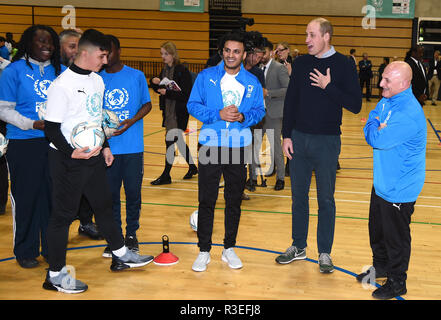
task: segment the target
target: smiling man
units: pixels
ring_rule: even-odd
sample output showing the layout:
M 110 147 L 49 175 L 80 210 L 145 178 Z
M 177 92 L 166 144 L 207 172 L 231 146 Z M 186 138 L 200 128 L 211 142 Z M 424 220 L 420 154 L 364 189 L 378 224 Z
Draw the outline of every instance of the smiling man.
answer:
M 373 267 L 375 271 L 375 275 L 370 274 L 370 270 L 357 276 L 357 280 L 361 282 L 365 279 L 387 277 L 386 283 L 372 293 L 373 297 L 380 299 L 388 299 L 407 293 L 406 282 L 411 250 L 410 222 L 416 200 L 423 187 L 425 178 L 425 162 L 427 131 L 425 115 L 411 88 L 412 68 L 405 62 L 398 61 L 390 63 L 385 69 L 380 85 L 383 89 L 383 99 L 379 101 L 375 109 L 370 112 L 369 117 L 364 129 L 366 141 L 373 149 L 373 171 L 374 175 L 369 214 L 369 229 L 370 243 L 373 254 Z
M 221 259 L 231 268 L 236 269 L 242 268 L 242 263 L 234 250 L 241 212 L 241 202 L 246 180 L 245 148 L 251 144 L 251 132 L 249 127 L 259 122 L 263 117 L 265 112 L 262 87 L 256 77 L 244 69 L 242 62 L 246 56 L 243 33 L 229 33 L 223 38 L 222 53 L 223 60 L 219 65 L 203 70 L 198 76 L 193 87 L 187 106 L 189 113 L 203 123 L 199 136 L 199 142 L 202 146 L 199 151 L 198 180 L 199 203 L 198 212 L 198 234 L 200 252 L 191 268 L 197 272 L 205 271 L 210 260 L 210 255 L 215 207 L 218 195 L 220 178 L 223 174 L 225 182 L 225 227 L 224 248 Z
M 322 18 L 316 18 L 309 23 L 306 30 L 306 43 L 309 53 L 294 60 L 290 81 L 285 98 L 282 129 L 284 154 L 291 160 L 289 165 L 292 189 L 292 234 L 293 242 L 286 252 L 276 258 L 276 262 L 286 264 L 295 260 L 306 259 L 306 252 L 309 218 L 309 192 L 312 174 L 314 169 L 316 180 L 318 204 L 318 221 L 317 240 L 320 271 L 324 273 L 333 272 L 334 268 L 330 255 L 333 242 L 336 210 L 334 196 L 337 163 L 341 144 L 340 138 L 343 107 L 354 113 L 358 113 L 361 108 L 361 92 L 355 68 L 345 56 L 337 52 L 331 44 L 332 33 L 333 29 L 330 22 Z

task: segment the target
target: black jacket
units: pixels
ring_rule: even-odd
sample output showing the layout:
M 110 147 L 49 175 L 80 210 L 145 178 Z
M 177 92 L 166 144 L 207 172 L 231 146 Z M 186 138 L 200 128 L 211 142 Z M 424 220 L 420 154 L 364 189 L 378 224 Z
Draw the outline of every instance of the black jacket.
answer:
M 182 64 L 177 64 L 174 69 L 173 79 L 178 85 L 182 89 L 179 91 L 167 90 L 165 95 L 160 95 L 159 100 L 159 106 L 162 111 L 163 115 L 163 121 L 162 125 L 164 126 L 165 116 L 165 99 L 171 99 L 176 101 L 175 109 L 177 118 L 178 128 L 185 131 L 187 128 L 189 116 L 187 108 L 187 102 L 189 98 L 191 92 L 192 86 L 192 77 L 190 71 Z M 150 78 L 150 86 L 154 91 L 158 93 L 158 89 L 163 88 L 162 86 L 156 85 L 152 83 Z M 161 79 L 164 77 L 164 68 L 158 77 Z
M 419 99 L 420 96 L 425 93 L 427 96 L 428 94 L 428 82 L 423 72 L 416 62 L 410 57 L 405 61 L 410 65 L 413 74 L 412 81 L 412 90 L 416 98 Z
M 429 81 L 433 76 L 433 75 L 435 68 L 435 62 L 433 58 L 429 63 L 429 68 L 427 78 Z M 438 61 L 436 68 L 437 72 L 437 76 L 441 81 L 441 61 Z

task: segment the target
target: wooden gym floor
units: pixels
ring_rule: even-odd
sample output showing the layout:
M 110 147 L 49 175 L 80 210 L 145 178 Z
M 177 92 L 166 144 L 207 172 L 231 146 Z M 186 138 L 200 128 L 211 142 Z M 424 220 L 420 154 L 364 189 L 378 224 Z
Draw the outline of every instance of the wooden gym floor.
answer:
M 116 273 L 110 271 L 110 259 L 101 257 L 106 241 L 90 240 L 77 234 L 79 221 L 74 221 L 71 227 L 67 263 L 75 267 L 76 277 L 89 285 L 89 290 L 81 294 L 69 295 L 41 289 L 48 264 L 40 257 L 40 266 L 33 269 L 21 269 L 13 256 L 11 207 L 9 202 L 5 215 L 0 216 L 0 300 L 21 300 L 26 299 L 49 300 L 119 299 L 128 300 L 327 300 L 370 300 L 373 288 L 365 288 L 355 280 L 355 275 L 372 262 L 368 236 L 368 211 L 372 179 L 372 150 L 365 142 L 362 130 L 369 112 L 376 102 L 364 103 L 361 113 L 356 115 L 344 111 L 342 130 L 341 170 L 337 174 L 335 199 L 337 208 L 336 228 L 332 256 L 336 269 L 332 274 L 322 274 L 318 271 L 316 238 L 317 210 L 315 180 L 311 184 L 310 201 L 311 213 L 306 261 L 299 261 L 286 265 L 279 265 L 273 260 L 291 244 L 291 214 L 290 181 L 287 177 L 284 191 L 274 191 L 275 176 L 267 178 L 267 186 L 249 194 L 251 199 L 242 203 L 242 213 L 236 251 L 244 263 L 242 270 L 231 270 L 221 259 L 223 236 L 223 189 L 220 190 L 215 216 L 213 239 L 212 259 L 206 272 L 198 273 L 192 271 L 191 266 L 198 253 L 196 233 L 189 226 L 189 215 L 198 208 L 197 176 L 190 180 L 181 180 L 188 169 L 182 157 L 178 157 L 171 173 L 173 184 L 161 186 L 151 186 L 150 182 L 158 177 L 163 170 L 164 158 L 164 131 L 162 127 L 157 95 L 151 91 L 153 110 L 144 120 L 145 164 L 140 225 L 138 236 L 141 253 L 155 255 L 162 253 L 162 237 L 165 233 L 170 239 L 170 251 L 179 257 L 179 264 L 167 267 L 151 264 L 142 268 Z M 415 300 L 441 300 L 441 255 L 440 251 L 441 227 L 441 145 L 428 121 L 427 166 L 426 184 L 417 202 L 412 219 L 412 252 L 407 282 L 408 294 L 398 299 Z M 436 108 L 426 103 L 425 113 L 437 130 L 441 129 L 441 101 Z M 192 155 L 196 154 L 197 129 L 201 125 L 191 118 L 189 126 L 193 131 L 188 136 Z

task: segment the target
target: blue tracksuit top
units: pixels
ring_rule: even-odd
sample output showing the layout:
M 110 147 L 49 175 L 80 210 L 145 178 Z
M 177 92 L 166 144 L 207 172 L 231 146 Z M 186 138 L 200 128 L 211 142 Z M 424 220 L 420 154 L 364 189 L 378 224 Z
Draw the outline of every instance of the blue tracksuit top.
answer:
M 364 128 L 365 137 L 368 144 L 373 147 L 373 159 L 374 187 L 377 195 L 387 201 L 393 203 L 403 203 L 415 201 L 422 190 L 425 178 L 425 162 L 427 131 L 425 115 L 419 103 L 414 96 L 411 87 L 390 98 L 384 98 L 379 101 L 375 109 L 370 112 L 368 120 Z M 380 123 L 386 123 L 386 128 L 378 130 Z
M 249 127 L 258 123 L 265 116 L 265 110 L 262 87 L 258 79 L 250 73 L 241 65 L 240 70 L 235 79 L 245 87 L 245 89 L 242 100 L 238 107 L 239 111 L 243 114 L 245 119 L 243 123 L 235 122 L 229 124 L 220 118 L 219 111 L 224 108 L 221 87 L 221 80 L 225 73 L 224 64 L 222 61 L 219 65 L 202 70 L 198 75 L 193 86 L 187 105 L 188 113 L 203 123 L 199 136 L 199 143 L 206 146 L 239 147 L 243 147 L 249 145 L 252 141 L 252 135 Z

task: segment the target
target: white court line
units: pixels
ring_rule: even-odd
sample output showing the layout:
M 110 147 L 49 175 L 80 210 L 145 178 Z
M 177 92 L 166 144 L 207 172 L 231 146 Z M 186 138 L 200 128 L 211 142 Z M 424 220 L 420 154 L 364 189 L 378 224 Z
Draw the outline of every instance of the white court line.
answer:
M 339 193 L 358 194 L 371 196 L 371 192 L 348 191 L 346 191 L 348 190 L 336 190 L 335 193 Z M 421 194 L 418 198 L 428 199 L 441 200 L 441 197 L 431 196 L 421 196 Z M 196 181 L 182 180 L 174 180 L 175 182 L 193 184 L 198 184 L 198 182 Z M 268 195 L 262 194 L 258 194 L 264 196 L 284 197 L 290 197 L 292 196 L 272 195 L 273 194 Z M 143 180 L 144 180 L 152 181 L 156 179 L 147 178 L 143 178 Z M 311 191 L 315 191 L 317 190 L 312 188 Z M 268 185 L 269 188 L 272 185 Z
M 149 189 L 156 189 L 165 190 L 180 191 L 195 192 L 199 191 L 197 189 L 175 188 L 170 187 L 148 186 L 142 186 L 142 188 Z M 289 195 L 284 195 L 264 194 L 252 193 L 248 193 L 249 195 L 261 197 L 285 198 L 291 198 L 291 196 Z M 341 199 L 335 198 L 335 201 L 338 202 L 360 203 L 364 203 L 368 204 L 371 202 L 368 200 L 357 200 Z M 441 206 L 425 205 L 419 204 L 415 204 L 415 207 L 434 208 L 440 208 L 441 210 Z M 309 199 L 316 200 L 318 199 L 315 197 L 309 197 Z M 222 188 L 221 190 L 220 188 L 218 193 L 223 194 Z M 369 193 L 364 193 L 369 195 L 371 194 Z M 342 192 L 344 191 L 339 191 Z

